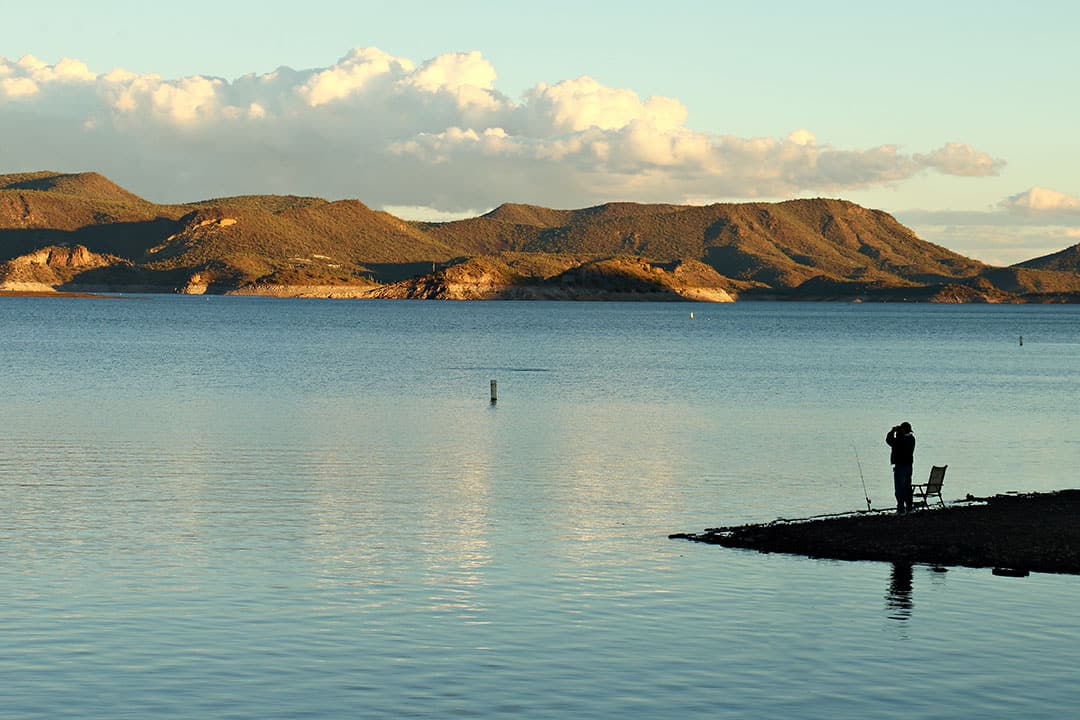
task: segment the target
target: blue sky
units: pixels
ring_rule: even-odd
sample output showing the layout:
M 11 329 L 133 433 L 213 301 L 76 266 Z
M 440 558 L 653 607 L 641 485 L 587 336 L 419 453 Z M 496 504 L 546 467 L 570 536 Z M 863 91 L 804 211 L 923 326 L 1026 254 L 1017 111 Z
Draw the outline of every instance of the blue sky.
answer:
M 0 171 L 95 169 L 153 201 L 183 201 L 255 191 L 354 197 L 404 216 L 445 217 L 484 211 L 505 200 L 574 208 L 616 199 L 649 202 L 712 202 L 818 196 L 841 197 L 893 213 L 926 239 L 989 262 L 1011 263 L 1080 243 L 1080 146 L 1075 137 L 1080 100 L 1073 87 L 1080 62 L 1080 6 L 1064 2 L 753 3 L 672 2 L 308 2 L 302 5 L 194 0 L 181 5 L 108 0 L 91 3 L 55 0 L 46 6 L 23 3 L 4 8 L 0 46 Z

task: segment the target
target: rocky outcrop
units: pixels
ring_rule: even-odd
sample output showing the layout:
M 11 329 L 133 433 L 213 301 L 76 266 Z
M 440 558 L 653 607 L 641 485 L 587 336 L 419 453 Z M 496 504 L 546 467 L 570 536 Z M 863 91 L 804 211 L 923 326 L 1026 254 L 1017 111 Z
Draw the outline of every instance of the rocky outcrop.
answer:
M 501 259 L 482 257 L 468 260 L 419 277 L 380 287 L 373 291 L 372 297 L 394 299 L 482 300 L 499 298 L 509 289 L 523 283 L 525 279 Z
M 80 244 L 73 247 L 52 246 L 41 249 L 8 261 L 12 268 L 25 268 L 35 266 L 45 266 L 55 269 L 82 269 L 105 266 L 121 259 L 93 253 Z
M 222 209 L 212 207 L 193 211 L 180 219 L 181 230 L 169 236 L 162 242 L 146 251 L 146 261 L 153 263 L 160 263 L 183 254 L 220 230 L 237 224 L 238 220 L 233 217 L 227 217 Z
M 696 261 L 654 263 L 642 258 L 616 257 L 572 263 L 568 269 L 556 264 L 560 271 L 548 276 L 527 275 L 524 270 L 528 264 L 515 256 L 510 261 L 489 257 L 473 258 L 427 275 L 378 288 L 371 293 L 371 297 L 409 299 L 481 300 L 486 299 L 633 300 L 683 300 L 707 302 L 732 302 L 731 282 L 703 263 Z
M 978 303 L 1000 303 L 1013 301 L 1015 296 L 999 291 L 988 284 L 976 283 L 969 285 L 950 283 L 945 285 L 929 296 L 929 302 L 945 304 Z
M 196 272 L 188 279 L 187 283 L 177 290 L 179 294 L 200 295 L 205 294 L 210 286 L 211 280 L 202 273 Z
M 75 245 L 74 247 L 50 246 L 14 258 L 0 265 L 0 289 L 11 290 L 27 290 L 54 289 L 73 282 L 81 275 L 92 270 L 116 266 L 130 266 L 129 262 L 121 258 L 92 252 L 82 245 Z

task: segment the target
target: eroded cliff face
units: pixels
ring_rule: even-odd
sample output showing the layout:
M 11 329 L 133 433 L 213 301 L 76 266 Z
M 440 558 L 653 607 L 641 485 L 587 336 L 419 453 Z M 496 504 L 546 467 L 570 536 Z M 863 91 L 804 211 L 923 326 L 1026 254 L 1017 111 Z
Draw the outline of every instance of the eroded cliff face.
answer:
M 129 262 L 121 258 L 92 252 L 82 245 L 69 246 L 51 246 L 39 249 L 12 259 L 0 266 L 0 289 L 25 291 L 52 290 L 70 284 L 89 271 L 116 266 L 130 266 Z
M 36 266 L 46 266 L 53 269 L 81 269 L 105 266 L 119 260 L 119 258 L 93 253 L 80 244 L 73 247 L 54 246 L 43 248 L 14 259 L 10 263 L 13 268 L 30 268 Z

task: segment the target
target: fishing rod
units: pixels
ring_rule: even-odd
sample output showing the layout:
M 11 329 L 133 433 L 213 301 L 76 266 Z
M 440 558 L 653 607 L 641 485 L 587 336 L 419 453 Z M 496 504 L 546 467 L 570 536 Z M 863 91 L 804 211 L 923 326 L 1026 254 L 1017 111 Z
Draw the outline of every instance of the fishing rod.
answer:
M 855 454 L 864 492 L 864 496 L 867 506 L 867 512 L 871 511 L 871 500 L 868 495 L 860 459 L 858 455 L 857 448 L 853 445 L 853 450 Z

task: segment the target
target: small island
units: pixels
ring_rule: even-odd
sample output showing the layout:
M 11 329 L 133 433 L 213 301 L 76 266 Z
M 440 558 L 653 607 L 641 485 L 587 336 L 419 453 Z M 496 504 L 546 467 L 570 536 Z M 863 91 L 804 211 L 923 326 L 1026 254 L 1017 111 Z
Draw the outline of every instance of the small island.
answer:
M 780 519 L 767 523 L 707 529 L 700 533 L 675 533 L 668 537 L 725 546 L 838 560 L 872 560 L 936 565 L 995 568 L 995 574 L 1022 575 L 1032 572 L 1080 574 L 1080 488 L 1047 493 L 1007 494 L 983 498 L 970 497 L 941 508 L 924 509 L 905 516 L 876 511 L 798 520 Z

